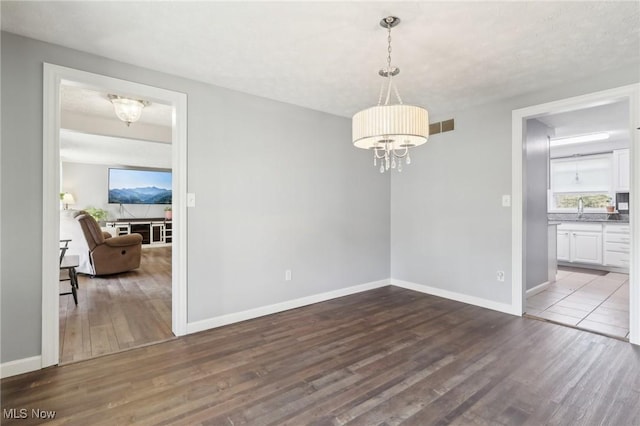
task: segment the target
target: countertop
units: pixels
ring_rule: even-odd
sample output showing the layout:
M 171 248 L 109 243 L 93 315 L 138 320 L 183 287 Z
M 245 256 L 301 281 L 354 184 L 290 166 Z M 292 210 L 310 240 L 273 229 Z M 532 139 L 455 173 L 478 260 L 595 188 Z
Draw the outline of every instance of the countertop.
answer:
M 629 224 L 629 219 L 623 220 L 617 220 L 595 219 L 561 219 L 563 220 L 553 219 L 554 220 L 549 219 L 549 224 L 554 223 L 558 224 L 563 222 L 590 223 L 599 223 L 622 224 Z
M 620 213 L 613 214 L 601 213 L 585 213 L 579 217 L 577 213 L 548 213 L 548 222 L 582 222 L 587 223 L 591 222 L 594 223 L 629 224 L 629 215 Z

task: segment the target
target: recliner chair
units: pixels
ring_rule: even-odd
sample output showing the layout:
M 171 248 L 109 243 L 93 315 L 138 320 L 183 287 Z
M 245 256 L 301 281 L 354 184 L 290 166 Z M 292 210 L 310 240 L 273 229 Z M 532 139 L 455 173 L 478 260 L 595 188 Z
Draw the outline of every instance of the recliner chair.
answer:
M 99 225 L 94 218 L 85 212 L 82 212 L 75 218 L 80 224 L 89 248 L 89 253 L 91 264 L 93 268 L 93 275 L 107 275 L 129 271 L 138 268 L 140 265 L 142 245 L 142 236 L 139 234 L 132 234 L 114 237 L 109 234 L 102 231 Z

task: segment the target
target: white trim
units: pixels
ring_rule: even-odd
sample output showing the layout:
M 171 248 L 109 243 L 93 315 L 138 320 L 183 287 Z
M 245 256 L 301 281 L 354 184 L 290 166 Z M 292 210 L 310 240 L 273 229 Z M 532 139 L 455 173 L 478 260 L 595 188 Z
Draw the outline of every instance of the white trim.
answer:
M 188 313 L 187 296 L 187 223 L 186 203 L 187 191 L 187 95 L 185 94 L 174 92 L 174 96 L 172 100 L 174 107 L 174 111 L 172 127 L 172 135 L 173 147 L 172 156 L 173 186 L 172 190 L 175 197 L 173 204 L 172 229 L 176 228 L 172 235 L 172 331 L 177 337 L 187 334 L 187 317 Z
M 56 278 L 59 274 L 57 264 L 59 249 L 59 196 L 60 173 L 59 164 L 59 126 L 60 122 L 59 107 L 60 98 L 59 93 L 59 88 L 62 76 L 54 66 L 45 63 L 43 71 L 43 193 L 42 254 L 42 336 L 41 367 L 57 364 L 59 359 L 59 283 Z
M 395 286 L 423 293 L 452 300 L 509 314 L 518 315 L 522 315 L 514 310 L 511 304 L 497 302 L 490 300 L 452 291 L 430 286 L 391 278 L 391 284 Z
M 512 115 L 512 202 L 512 271 L 512 301 L 511 303 L 513 311 L 518 315 L 522 315 L 525 306 L 524 281 L 526 262 L 524 262 L 524 247 L 523 228 L 524 218 L 523 183 L 524 132 L 522 123 L 524 119 L 513 110 Z
M 42 362 L 41 355 L 32 357 L 16 360 L 0 364 L 0 378 L 3 379 L 25 373 L 38 370 L 41 368 Z
M 187 307 L 187 279 L 186 258 L 187 236 L 186 212 L 187 174 L 187 99 L 186 94 L 60 66 L 44 63 L 43 72 L 43 180 L 42 303 L 42 345 L 41 366 L 45 367 L 59 363 L 59 302 L 57 273 L 59 229 L 59 203 L 58 194 L 60 178 L 59 135 L 60 118 L 59 113 L 59 87 L 62 82 L 88 88 L 99 89 L 106 87 L 123 95 L 139 96 L 152 101 L 171 104 L 174 108 L 172 138 L 173 138 L 172 165 L 173 172 L 174 212 L 173 225 L 176 229 L 176 235 L 173 242 L 172 305 L 172 329 L 175 335 L 184 335 L 186 331 Z
M 512 111 L 512 273 L 512 306 L 515 311 L 523 313 L 525 289 L 523 278 L 525 273 L 526 264 L 525 260 L 523 218 L 524 207 L 522 199 L 525 185 L 523 171 L 524 135 L 524 120 L 552 113 L 559 113 L 582 108 L 606 104 L 616 100 L 629 100 L 630 118 L 631 182 L 637 182 L 640 171 L 640 154 L 639 137 L 637 129 L 640 125 L 639 109 L 640 83 L 625 86 L 524 108 Z M 631 205 L 630 213 L 631 239 L 630 288 L 630 343 L 640 344 L 640 185 L 632 185 L 630 193 Z
M 235 323 L 260 317 L 313 304 L 345 296 L 370 290 L 390 285 L 390 279 L 384 279 L 377 281 L 371 282 L 327 292 L 304 297 L 274 304 L 211 318 L 188 323 L 186 331 L 190 334 Z
M 535 295 L 547 289 L 551 284 L 551 282 L 547 281 L 544 282 L 530 289 L 526 290 L 526 296 L 527 298 Z
M 631 241 L 630 274 L 630 334 L 629 338 L 630 342 L 640 346 L 640 130 L 640 84 L 636 84 L 634 89 L 629 89 L 631 138 L 630 145 L 630 180 L 631 184 L 630 193 L 631 208 L 630 213 Z

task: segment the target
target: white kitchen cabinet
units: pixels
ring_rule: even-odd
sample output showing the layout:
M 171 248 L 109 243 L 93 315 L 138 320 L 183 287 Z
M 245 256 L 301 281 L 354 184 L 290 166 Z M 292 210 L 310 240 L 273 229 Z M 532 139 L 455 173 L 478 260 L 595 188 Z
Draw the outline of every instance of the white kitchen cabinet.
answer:
M 630 258 L 630 229 L 629 225 L 615 224 L 607 224 L 604 228 L 604 265 L 625 268 L 629 268 Z
M 571 236 L 570 250 L 571 252 L 571 261 L 580 263 L 597 264 L 603 264 L 602 236 L 602 232 L 578 231 L 572 231 Z
M 564 261 L 569 262 L 571 258 L 570 253 L 570 235 L 569 231 L 557 231 L 557 261 Z
M 558 225 L 557 236 L 557 257 L 558 261 L 575 263 L 592 264 L 597 264 L 602 265 L 603 261 L 603 239 L 602 225 L 593 223 L 563 223 Z
M 596 265 L 613 268 L 617 271 L 628 271 L 630 260 L 630 227 L 628 223 L 608 223 L 562 222 L 557 228 L 557 260 L 565 264 L 570 263 L 589 265 Z
M 630 182 L 630 156 L 629 149 L 613 150 L 613 180 L 614 192 L 629 192 Z

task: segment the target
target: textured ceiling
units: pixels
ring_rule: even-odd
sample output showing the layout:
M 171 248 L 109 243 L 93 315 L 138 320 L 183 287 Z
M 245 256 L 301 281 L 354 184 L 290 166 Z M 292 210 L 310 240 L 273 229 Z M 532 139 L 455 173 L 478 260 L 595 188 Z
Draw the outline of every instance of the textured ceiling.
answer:
M 67 111 L 85 115 L 93 115 L 112 119 L 115 121 L 120 121 L 115 114 L 113 106 L 108 98 L 109 93 L 96 91 L 68 85 L 61 85 L 60 95 L 61 109 L 63 114 Z M 134 126 L 138 123 L 144 123 L 167 127 L 171 127 L 172 123 L 172 107 L 157 103 L 152 103 L 143 109 L 142 115 L 139 121 L 131 125 Z
M 559 84 L 630 64 L 640 64 L 639 2 L 224 2 L 2 2 L 2 29 L 8 31 L 129 63 L 339 115 L 348 116 L 377 102 L 380 81 L 376 71 L 386 63 L 386 32 L 377 24 L 382 17 L 392 14 L 400 17 L 403 21 L 393 32 L 393 63 L 402 69 L 397 81 L 404 102 L 425 106 L 435 113 L 442 113 Z
M 619 102 L 550 115 L 537 118 L 538 120 L 555 129 L 555 137 L 562 137 L 602 132 L 606 132 L 610 133 L 612 138 L 630 140 L 629 129 L 629 107 L 627 101 Z

